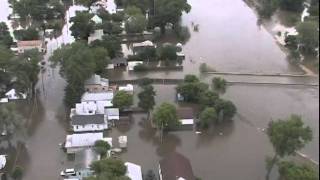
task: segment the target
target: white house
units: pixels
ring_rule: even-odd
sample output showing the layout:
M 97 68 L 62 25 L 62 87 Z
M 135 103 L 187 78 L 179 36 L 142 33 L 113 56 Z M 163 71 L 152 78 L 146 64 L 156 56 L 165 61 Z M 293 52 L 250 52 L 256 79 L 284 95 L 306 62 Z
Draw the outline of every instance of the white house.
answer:
M 109 92 L 92 93 L 88 92 L 84 93 L 82 97 L 81 102 L 95 102 L 96 104 L 103 103 L 105 107 L 111 107 L 113 106 L 112 102 L 114 94 L 113 91 L 107 91 Z
M 5 167 L 7 162 L 6 157 L 6 155 L 0 155 L 0 170 L 4 168 Z
M 46 50 L 45 46 L 43 42 L 44 41 L 38 40 L 32 40 L 30 41 L 18 41 L 17 43 L 18 53 L 24 53 L 24 51 L 33 49 L 37 49 L 40 52 L 45 52 Z
M 194 123 L 194 113 L 192 108 L 178 108 L 177 111 L 177 115 L 179 120 L 181 124 L 180 128 L 185 129 L 193 129 Z
M 97 114 L 93 115 L 75 115 L 71 117 L 71 124 L 74 132 L 83 132 L 98 131 L 102 131 L 108 129 L 108 122 L 107 117 L 103 114 Z
M 6 93 L 5 92 L 5 96 L 10 100 L 14 100 L 25 99 L 27 98 L 27 95 L 22 93 L 17 93 L 15 89 L 12 89 Z
M 97 29 L 99 30 L 95 30 L 93 33 L 92 32 L 88 38 L 88 44 L 90 44 L 94 41 L 97 40 L 102 40 L 102 38 L 104 34 L 103 29 Z
M 99 140 L 104 140 L 102 132 L 98 133 L 93 133 L 75 134 L 68 135 L 66 136 L 65 147 L 68 153 L 74 153 L 94 146 L 95 142 Z
M 133 94 L 134 90 L 134 88 L 132 84 L 128 84 L 125 86 L 119 86 L 119 91 L 124 91 L 130 94 Z
M 130 162 L 126 162 L 125 165 L 127 168 L 126 176 L 127 176 L 132 180 L 142 180 L 142 173 L 141 166 L 138 165 Z
M 91 19 L 95 24 L 102 24 L 102 20 L 98 15 L 94 15 Z

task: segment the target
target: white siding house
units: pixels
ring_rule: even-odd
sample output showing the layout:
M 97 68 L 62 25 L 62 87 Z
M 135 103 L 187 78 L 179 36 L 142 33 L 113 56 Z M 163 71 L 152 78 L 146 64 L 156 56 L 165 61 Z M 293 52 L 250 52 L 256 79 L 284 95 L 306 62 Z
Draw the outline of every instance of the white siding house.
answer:
M 95 142 L 99 140 L 103 140 L 103 134 L 102 132 L 100 133 L 94 133 L 76 134 L 68 135 L 66 136 L 65 147 L 67 151 L 67 153 L 74 153 L 91 147 L 94 146 Z

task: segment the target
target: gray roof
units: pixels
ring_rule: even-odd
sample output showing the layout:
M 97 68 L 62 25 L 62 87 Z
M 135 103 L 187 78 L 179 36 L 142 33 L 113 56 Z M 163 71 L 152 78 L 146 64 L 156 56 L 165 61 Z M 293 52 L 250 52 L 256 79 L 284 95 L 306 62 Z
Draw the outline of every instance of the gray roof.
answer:
M 117 58 L 113 58 L 112 61 L 113 64 L 122 63 L 127 63 L 127 59 L 123 57 L 115 57 Z
M 95 115 L 76 115 L 72 116 L 71 121 L 72 121 L 72 125 L 79 125 L 96 124 L 103 124 L 105 123 L 104 119 L 104 115 L 102 114 L 97 114 Z

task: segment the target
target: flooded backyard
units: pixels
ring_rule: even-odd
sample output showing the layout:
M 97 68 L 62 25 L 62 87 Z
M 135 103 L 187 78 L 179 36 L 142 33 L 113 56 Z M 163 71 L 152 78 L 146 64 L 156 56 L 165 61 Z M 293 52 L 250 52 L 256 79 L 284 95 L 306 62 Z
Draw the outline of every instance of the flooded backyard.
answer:
M 132 123 L 129 127 L 115 128 L 108 132 L 109 136 L 115 138 L 122 134 L 128 136 L 128 150 L 120 156 L 123 160 L 133 162 L 142 166 L 144 172 L 150 169 L 156 170 L 160 159 L 172 151 L 180 152 L 190 159 L 195 175 L 205 180 L 217 179 L 226 180 L 263 180 L 265 173 L 265 156 L 272 154 L 272 148 L 267 137 L 262 130 L 273 119 L 284 118 L 293 113 L 302 115 L 306 124 L 313 128 L 314 139 L 302 152 L 314 160 L 319 162 L 319 87 L 255 86 L 235 85 L 228 87 L 225 98 L 232 100 L 238 108 L 238 113 L 234 119 L 233 123 L 222 125 L 206 133 L 200 134 L 191 131 L 171 132 L 165 135 L 164 142 L 160 143 L 157 132 L 151 128 L 144 114 L 134 114 Z M 183 51 L 186 55 L 186 59 L 183 63 L 184 71 L 175 71 L 144 73 L 130 73 L 122 71 L 109 72 L 109 78 L 116 79 L 133 79 L 142 77 L 163 78 L 182 78 L 187 74 L 199 74 L 199 67 L 201 63 L 206 63 L 218 71 L 226 72 L 281 73 L 296 74 L 302 71 L 287 62 L 286 55 L 275 41 L 272 35 L 264 27 L 259 25 L 256 15 L 242 0 L 189 0 L 193 10 L 188 14 L 183 16 L 183 24 L 189 26 L 191 31 L 191 23 L 199 24 L 199 32 L 191 32 L 191 37 L 183 46 Z M 40 91 L 38 108 L 31 118 L 29 131 L 26 143 L 26 152 L 22 152 L 19 163 L 25 166 L 25 180 L 58 179 L 60 170 L 72 166 L 72 162 L 68 161 L 65 155 L 59 147 L 59 143 L 64 142 L 67 126 L 65 110 L 63 103 L 65 81 L 60 76 L 57 69 L 52 69 L 47 65 L 47 71 L 43 74 L 44 92 L 40 80 L 38 86 Z M 294 82 L 313 83 L 318 82 L 318 78 L 258 77 L 229 76 L 225 79 L 232 81 L 269 82 L 294 83 Z M 154 85 L 157 92 L 156 101 L 158 105 L 164 102 L 174 102 L 175 96 L 175 85 Z M 63 43 L 70 43 L 74 40 L 68 30 L 69 24 L 64 27 L 62 36 L 48 42 L 48 54 L 44 57 L 46 61 L 51 53 Z M 10 12 L 6 0 L 0 0 L 0 21 L 5 21 Z M 73 5 L 69 11 L 67 17 L 73 17 L 75 9 L 84 9 Z M 208 81 L 214 76 L 209 75 L 202 77 L 203 81 Z

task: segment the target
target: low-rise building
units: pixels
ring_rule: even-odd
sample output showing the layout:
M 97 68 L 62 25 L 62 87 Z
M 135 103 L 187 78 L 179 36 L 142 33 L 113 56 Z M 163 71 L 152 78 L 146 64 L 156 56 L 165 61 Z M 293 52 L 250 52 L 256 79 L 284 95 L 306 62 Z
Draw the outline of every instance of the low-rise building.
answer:
M 19 92 L 17 93 L 15 89 L 12 89 L 10 90 L 6 93 L 5 94 L 6 98 L 8 98 L 8 100 L 13 100 L 26 99 L 27 97 L 27 95 L 23 93 L 19 93 Z
M 178 108 L 177 111 L 178 120 L 180 121 L 181 125 L 179 128 L 182 129 L 190 129 L 192 130 L 194 126 L 194 113 L 192 108 Z
M 101 92 L 107 92 L 109 89 L 109 80 L 104 78 L 100 78 L 102 77 L 99 75 L 93 74 L 90 78 L 85 81 L 84 85 L 87 92 L 92 92 L 96 93 Z
M 40 52 L 45 52 L 46 50 L 44 42 L 40 40 L 33 40 L 29 41 L 18 41 L 17 43 L 18 53 L 23 53 L 27 50 L 36 49 Z
M 93 133 L 75 134 L 67 135 L 66 137 L 65 146 L 64 146 L 69 154 L 71 153 L 71 154 L 85 149 L 93 147 L 96 141 L 100 140 L 104 140 L 102 131 L 99 133 Z
M 185 157 L 179 153 L 175 152 L 174 152 L 163 158 L 159 163 L 159 174 L 160 180 L 195 180 L 195 178 L 190 161 Z
M 112 59 L 112 63 L 114 67 L 121 67 L 129 65 L 128 64 L 128 62 L 126 58 L 124 57 L 116 57 Z
M 112 102 L 114 95 L 113 91 L 107 91 L 109 92 L 105 92 L 95 93 L 85 92 L 82 97 L 81 102 L 93 102 L 97 103 L 102 102 L 106 104 L 106 107 L 111 107 L 113 106 Z
M 94 15 L 91 19 L 91 21 L 92 21 L 96 24 L 102 24 L 102 20 L 98 15 Z
M 102 131 L 108 129 L 108 121 L 105 115 L 103 114 L 96 114 L 94 115 L 75 115 L 71 117 L 71 122 L 72 128 L 74 132 L 83 132 L 98 131 Z
M 120 115 L 119 110 L 118 108 L 107 108 L 105 113 L 107 117 L 108 120 L 111 121 L 118 121 L 120 119 Z

